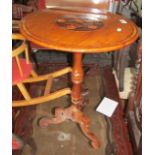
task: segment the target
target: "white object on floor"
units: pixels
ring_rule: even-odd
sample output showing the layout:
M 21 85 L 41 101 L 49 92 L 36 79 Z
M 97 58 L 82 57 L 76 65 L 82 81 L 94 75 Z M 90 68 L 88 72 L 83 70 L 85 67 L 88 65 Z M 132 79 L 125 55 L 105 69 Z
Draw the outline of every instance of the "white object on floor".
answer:
M 134 68 L 127 67 L 126 69 L 125 67 L 124 80 L 124 90 L 121 92 L 119 92 L 120 98 L 123 99 L 128 99 L 129 97 L 129 95 L 132 90 L 132 84 L 133 86 L 132 82 L 133 84 L 134 72 Z M 114 76 L 116 80 L 117 86 L 119 86 L 119 82 L 117 77 L 116 74 L 115 70 L 113 71 L 114 75 Z
M 118 102 L 115 101 L 105 97 L 104 98 L 99 105 L 96 110 L 97 111 L 109 117 L 111 117 L 115 110 L 118 105 Z

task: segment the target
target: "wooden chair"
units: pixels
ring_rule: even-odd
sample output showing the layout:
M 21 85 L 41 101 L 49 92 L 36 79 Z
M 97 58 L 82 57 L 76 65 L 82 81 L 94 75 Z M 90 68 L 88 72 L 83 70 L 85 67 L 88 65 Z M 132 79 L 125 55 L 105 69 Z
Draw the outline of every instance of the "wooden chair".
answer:
M 24 80 L 30 76 L 37 77 L 37 75 L 33 69 L 32 63 L 30 62 L 29 57 L 28 50 L 28 46 L 24 37 L 20 34 L 13 34 L 12 37 L 13 41 L 22 41 L 20 46 L 13 48 L 12 55 L 12 84 L 17 86 L 22 93 L 25 99 L 29 100 L 30 98 L 30 97 L 25 87 L 22 82 Z M 25 58 L 21 58 L 21 56 L 24 52 L 25 56 Z
M 71 72 L 73 70 L 69 67 L 67 67 L 59 71 L 43 75 L 37 75 L 37 73 L 33 70 L 33 66 L 29 59 L 28 48 L 28 46 L 24 37 L 20 34 L 13 34 L 12 37 L 13 40 L 18 40 L 22 41 L 21 45 L 20 45 L 17 47 L 13 48 L 12 55 L 12 85 L 14 86 L 16 85 L 20 91 L 24 98 L 24 100 L 14 101 L 13 101 L 12 105 L 13 107 L 26 106 L 37 104 L 44 103 L 49 101 L 71 93 L 71 89 L 69 88 L 65 88 L 61 90 L 59 90 L 53 93 L 50 93 L 51 89 L 52 83 L 53 78 L 56 78 L 67 73 Z M 31 84 L 33 83 L 40 82 L 42 81 L 46 81 L 46 85 L 44 90 L 44 94 L 41 96 L 35 97 L 31 97 L 31 95 L 25 85 L 27 83 Z M 22 53 L 23 54 L 25 54 L 25 58 L 21 58 Z

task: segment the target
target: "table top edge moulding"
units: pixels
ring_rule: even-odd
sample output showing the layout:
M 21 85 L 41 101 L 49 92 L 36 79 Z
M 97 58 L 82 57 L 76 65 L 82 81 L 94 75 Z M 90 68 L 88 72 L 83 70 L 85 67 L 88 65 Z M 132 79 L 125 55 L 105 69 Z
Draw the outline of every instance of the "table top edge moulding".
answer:
M 60 50 L 65 52 L 69 52 L 76 53 L 74 52 L 85 53 L 95 53 L 112 51 L 120 49 L 125 47 L 133 43 L 138 37 L 138 29 L 136 25 L 131 21 L 123 16 L 118 15 L 110 13 L 104 15 L 103 23 L 102 27 L 95 30 L 89 31 L 76 31 L 69 29 L 64 28 L 59 26 L 55 20 L 60 19 L 64 16 L 64 17 L 68 15 L 70 16 L 70 12 L 51 10 L 43 10 L 41 11 L 37 11 L 26 16 L 22 20 L 20 24 L 20 31 L 26 38 L 34 43 L 50 49 Z

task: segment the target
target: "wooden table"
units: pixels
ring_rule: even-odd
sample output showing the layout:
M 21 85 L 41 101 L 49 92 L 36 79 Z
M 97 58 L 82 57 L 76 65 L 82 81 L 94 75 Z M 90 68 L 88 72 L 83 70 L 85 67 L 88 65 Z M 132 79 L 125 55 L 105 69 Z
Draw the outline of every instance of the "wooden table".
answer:
M 74 58 L 73 60 L 72 81 L 73 83 L 71 99 L 73 104 L 68 108 L 64 109 L 60 108 L 56 110 L 56 117 L 53 119 L 48 119 L 43 120 L 45 126 L 51 123 L 59 123 L 67 119 L 70 119 L 78 123 L 84 133 L 91 141 L 92 146 L 97 149 L 100 145 L 99 141 L 93 133 L 89 131 L 89 127 L 90 123 L 89 119 L 81 112 L 81 108 L 83 101 L 81 95 L 81 85 L 83 81 L 82 55 L 88 53 L 96 53 L 112 51 L 118 50 L 128 46 L 134 42 L 138 37 L 138 30 L 134 23 L 122 16 L 109 13 L 98 18 L 91 16 L 97 21 L 88 23 L 90 22 L 86 18 L 92 19 L 90 15 L 81 20 L 80 14 L 74 14 L 69 12 L 53 10 L 43 10 L 41 11 L 37 11 L 24 17 L 20 25 L 20 30 L 23 35 L 29 40 L 34 43 L 50 49 L 55 49 L 59 51 L 69 52 L 73 53 Z M 82 27 L 78 26 L 82 24 Z

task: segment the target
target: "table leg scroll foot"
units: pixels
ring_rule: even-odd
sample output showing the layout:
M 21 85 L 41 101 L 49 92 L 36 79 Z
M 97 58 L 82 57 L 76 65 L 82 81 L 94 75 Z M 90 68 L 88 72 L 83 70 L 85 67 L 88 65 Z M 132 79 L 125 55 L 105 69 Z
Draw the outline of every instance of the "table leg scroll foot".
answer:
M 41 118 L 40 118 L 38 122 L 38 126 L 42 128 L 47 128 L 50 123 L 50 118 L 49 118 L 45 116 Z
M 89 128 L 90 126 L 90 120 L 80 111 L 77 112 L 77 118 L 79 119 L 74 120 L 75 122 L 79 124 L 81 129 L 84 134 L 91 142 L 91 144 L 94 149 L 98 149 L 100 147 L 100 143 L 98 139 L 97 138 L 94 133 L 91 132 Z
M 58 124 L 63 122 L 63 120 L 58 117 L 59 118 L 55 117 L 54 118 L 43 116 L 45 117 L 40 118 L 38 122 L 38 126 L 42 128 L 47 128 L 49 125 L 54 124 Z
M 89 129 L 89 126 L 87 125 L 80 125 L 80 127 L 83 132 L 88 139 L 90 139 L 92 147 L 95 149 L 101 148 L 100 147 L 100 143 L 96 136 L 95 137 L 95 133 L 94 135 Z
M 71 105 L 70 107 L 66 108 L 56 108 L 55 111 L 55 117 L 52 118 L 48 117 L 44 117 L 39 120 L 39 126 L 43 128 L 47 127 L 51 124 L 58 124 L 64 122 L 64 121 L 69 119 L 70 120 L 71 120 L 76 123 L 79 124 L 80 127 L 84 134 L 91 142 L 91 144 L 94 149 L 98 149 L 100 147 L 100 143 L 95 135 L 95 134 L 92 133 L 89 129 L 90 124 L 90 120 L 84 115 L 82 111 L 80 111 L 79 107 L 76 107 L 79 105 Z

